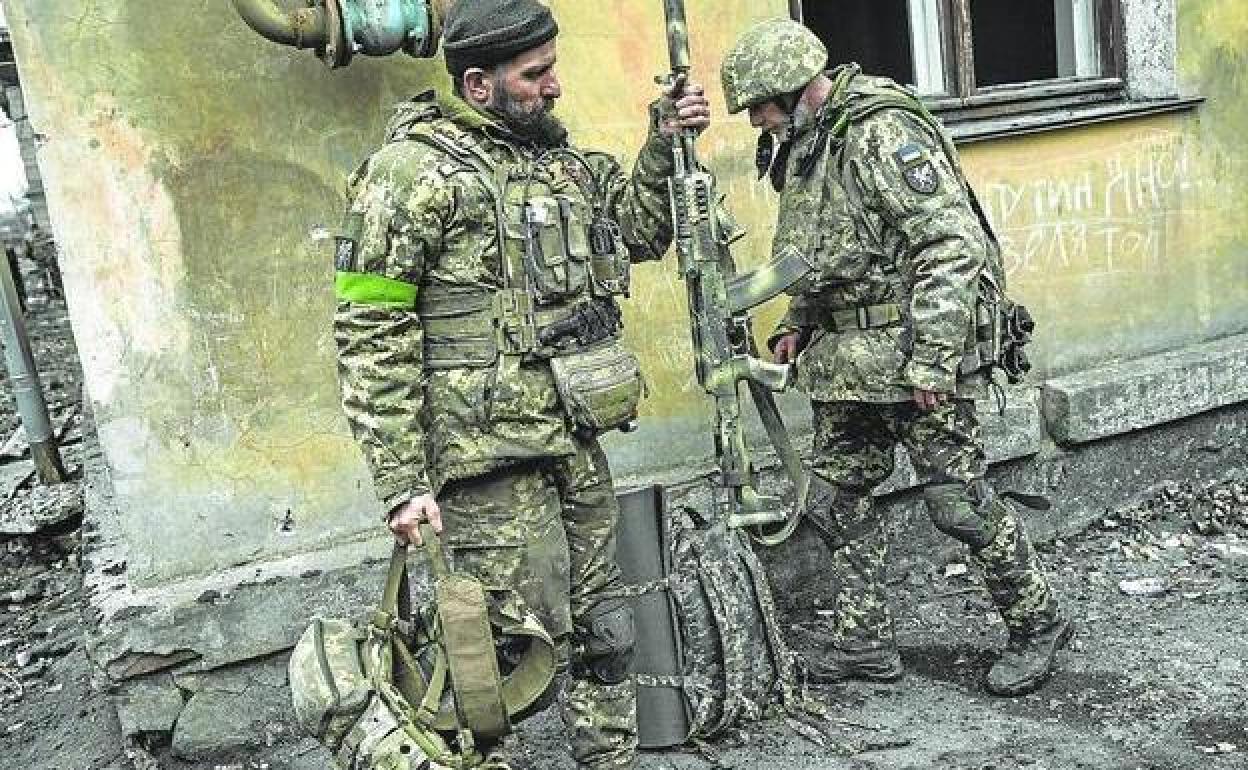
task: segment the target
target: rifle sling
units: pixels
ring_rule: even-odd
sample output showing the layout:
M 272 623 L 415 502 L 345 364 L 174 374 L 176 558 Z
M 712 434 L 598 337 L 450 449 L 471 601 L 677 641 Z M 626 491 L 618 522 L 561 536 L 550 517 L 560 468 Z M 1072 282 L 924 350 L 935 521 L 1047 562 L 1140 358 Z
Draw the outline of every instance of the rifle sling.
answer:
M 809 475 L 803 468 L 799 454 L 793 444 L 771 391 L 758 383 L 746 381 L 760 418 L 785 472 L 797 493 L 794 507 L 785 524 L 775 531 L 769 531 L 760 526 L 751 530 L 750 535 L 756 542 L 769 547 L 779 545 L 788 539 L 795 531 L 805 507 L 810 482 Z

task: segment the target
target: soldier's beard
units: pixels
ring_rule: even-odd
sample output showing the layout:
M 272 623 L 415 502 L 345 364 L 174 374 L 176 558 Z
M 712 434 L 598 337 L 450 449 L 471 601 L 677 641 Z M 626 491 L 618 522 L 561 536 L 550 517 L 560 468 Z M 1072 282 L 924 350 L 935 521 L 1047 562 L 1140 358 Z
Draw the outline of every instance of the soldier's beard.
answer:
M 501 118 L 509 129 L 519 137 L 541 147 L 555 147 L 565 145 L 567 137 L 567 129 L 553 113 L 554 99 L 544 99 L 532 107 L 526 107 L 517 101 L 503 88 L 495 90 L 495 98 L 489 109 Z

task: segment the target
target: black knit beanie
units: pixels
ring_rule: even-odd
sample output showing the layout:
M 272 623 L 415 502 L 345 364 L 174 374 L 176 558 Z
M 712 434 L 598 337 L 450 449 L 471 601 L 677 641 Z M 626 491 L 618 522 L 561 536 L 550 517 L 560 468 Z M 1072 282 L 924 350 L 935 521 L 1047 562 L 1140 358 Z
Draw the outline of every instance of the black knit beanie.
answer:
M 558 33 L 558 27 L 550 10 L 536 0 L 458 0 L 447 14 L 444 23 L 442 44 L 447 69 L 457 80 L 470 67 L 486 68 L 505 61 L 522 52 L 541 45 L 555 38 Z

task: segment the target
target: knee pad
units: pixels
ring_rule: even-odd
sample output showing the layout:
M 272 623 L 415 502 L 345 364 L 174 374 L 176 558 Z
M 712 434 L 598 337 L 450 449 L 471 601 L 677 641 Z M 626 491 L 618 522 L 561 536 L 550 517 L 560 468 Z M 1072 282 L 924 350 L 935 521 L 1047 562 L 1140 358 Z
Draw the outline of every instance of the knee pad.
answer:
M 987 485 L 981 482 L 973 482 L 972 485 L 957 483 L 932 484 L 924 488 L 923 495 L 933 525 L 942 532 L 966 544 L 974 551 L 982 550 L 996 538 L 997 526 L 985 515 L 989 507 L 998 504 Z
M 606 685 L 618 684 L 628 679 L 634 655 L 635 632 L 632 608 L 624 599 L 612 599 L 600 602 L 592 607 L 589 612 L 575 623 L 576 660 L 573 669 L 578 678 L 590 679 Z

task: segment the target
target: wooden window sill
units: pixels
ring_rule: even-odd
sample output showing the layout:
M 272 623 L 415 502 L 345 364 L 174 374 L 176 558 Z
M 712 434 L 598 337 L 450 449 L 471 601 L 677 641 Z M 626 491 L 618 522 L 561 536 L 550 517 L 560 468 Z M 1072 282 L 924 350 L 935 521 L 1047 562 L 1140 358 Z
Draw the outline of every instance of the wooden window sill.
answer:
M 935 108 L 935 112 L 942 120 L 956 142 L 962 144 L 1074 127 L 1110 121 L 1192 110 L 1204 102 L 1204 97 L 1190 96 L 1170 99 L 1107 102 L 1056 107 L 1001 116 L 961 116 Z

